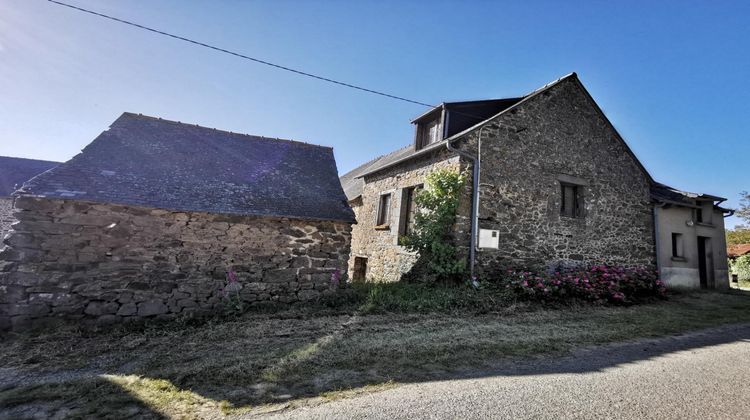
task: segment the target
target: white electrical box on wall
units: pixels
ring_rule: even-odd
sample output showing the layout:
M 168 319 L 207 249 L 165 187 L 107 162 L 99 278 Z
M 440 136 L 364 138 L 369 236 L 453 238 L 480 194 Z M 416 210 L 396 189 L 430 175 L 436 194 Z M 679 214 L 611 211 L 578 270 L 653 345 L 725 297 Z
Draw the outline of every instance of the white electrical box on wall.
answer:
M 479 248 L 484 248 L 499 249 L 499 230 L 480 229 L 479 234 Z

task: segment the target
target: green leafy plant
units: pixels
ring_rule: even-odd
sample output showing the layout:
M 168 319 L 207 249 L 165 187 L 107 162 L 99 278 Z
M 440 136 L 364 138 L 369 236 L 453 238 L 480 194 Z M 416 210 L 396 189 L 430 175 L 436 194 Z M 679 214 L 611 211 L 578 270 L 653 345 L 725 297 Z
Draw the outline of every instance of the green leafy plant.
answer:
M 457 282 L 465 272 L 466 262 L 459 255 L 453 239 L 453 231 L 461 193 L 466 181 L 466 175 L 452 170 L 443 169 L 430 173 L 426 179 L 426 187 L 416 195 L 415 200 L 418 210 L 415 215 L 413 230 L 406 236 L 401 238 L 401 242 L 408 250 L 419 253 L 421 265 L 427 269 L 427 276 L 417 276 L 423 279 L 446 282 Z
M 738 275 L 738 279 L 743 282 L 750 281 L 750 254 L 749 254 L 738 257 L 734 261 L 730 261 L 730 268 L 732 273 Z
M 731 230 L 727 230 L 726 233 L 727 244 L 730 245 L 745 244 L 750 243 L 750 228 L 747 228 L 741 225 L 740 225 Z

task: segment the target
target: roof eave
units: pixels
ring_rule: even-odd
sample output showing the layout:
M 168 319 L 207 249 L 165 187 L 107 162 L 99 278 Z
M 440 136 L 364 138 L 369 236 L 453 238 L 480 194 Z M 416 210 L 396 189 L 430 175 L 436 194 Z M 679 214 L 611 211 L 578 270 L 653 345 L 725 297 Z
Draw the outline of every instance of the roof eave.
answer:
M 410 121 L 410 123 L 414 124 L 415 123 L 434 112 L 441 110 L 445 108 L 446 103 L 442 103 L 438 105 L 427 111 L 415 118 Z
M 370 171 L 364 173 L 354 178 L 362 178 L 369 175 L 379 172 L 383 170 L 391 168 L 399 164 L 410 160 L 416 157 L 428 154 L 430 152 L 440 149 L 446 144 L 447 140 L 442 140 L 442 141 L 434 143 L 421 149 L 410 155 L 387 164 L 381 167 L 376 168 Z

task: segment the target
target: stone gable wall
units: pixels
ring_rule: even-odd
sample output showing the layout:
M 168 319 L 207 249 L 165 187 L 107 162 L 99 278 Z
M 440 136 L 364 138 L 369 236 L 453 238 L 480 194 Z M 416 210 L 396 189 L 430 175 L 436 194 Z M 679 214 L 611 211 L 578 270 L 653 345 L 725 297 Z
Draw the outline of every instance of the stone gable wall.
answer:
M 569 78 L 520 104 L 515 108 L 495 118 L 482 130 L 480 229 L 499 230 L 500 249 L 482 249 L 477 254 L 477 273 L 481 279 L 490 279 L 507 269 L 545 269 L 582 264 L 603 263 L 628 266 L 655 266 L 653 217 L 648 178 L 576 79 Z M 468 256 L 470 240 L 471 163 L 444 150 L 431 157 L 410 161 L 365 178 L 361 205 L 355 208 L 358 222 L 353 231 L 350 273 L 356 256 L 368 257 L 368 277 L 373 280 L 397 280 L 412 267 L 416 258 L 397 245 L 397 228 L 402 188 L 421 183 L 429 172 L 438 167 L 455 167 L 468 172 L 467 190 L 462 198 L 456 228 L 456 243 L 463 255 Z M 579 183 L 584 195 L 584 218 L 567 218 L 560 215 L 561 182 Z M 387 191 L 393 192 L 391 230 L 379 231 L 374 228 L 379 194 Z M 457 147 L 476 156 L 479 130 L 475 129 L 454 140 Z
M 0 255 L 0 329 L 17 329 L 69 320 L 102 323 L 124 322 L 148 318 L 170 319 L 179 316 L 195 316 L 219 310 L 223 307 L 221 290 L 226 282 L 226 272 L 232 267 L 242 285 L 239 295 L 246 303 L 310 301 L 334 292 L 345 283 L 345 272 L 349 253 L 351 226 L 342 222 L 296 220 L 179 212 L 148 208 L 26 197 L 20 197 L 16 203 L 18 221 Z M 333 272 L 342 273 L 340 282 L 332 281 Z
M 9 197 L 0 197 L 0 241 L 10 230 L 12 225 L 15 221 L 13 214 L 13 199 Z
M 559 265 L 602 263 L 631 266 L 635 265 L 654 266 L 653 216 L 647 177 L 608 123 L 600 114 L 591 100 L 574 79 L 568 79 L 498 117 L 485 128 L 482 134 L 480 228 L 500 230 L 500 250 L 481 250 L 478 254 L 479 273 L 488 278 L 506 268 L 553 268 Z M 583 189 L 584 218 L 561 217 L 561 181 L 579 183 Z M 459 142 L 466 151 L 476 152 L 478 134 L 476 129 Z
M 402 195 L 405 188 L 425 183 L 426 175 L 440 168 L 462 171 L 466 165 L 457 156 L 446 149 L 442 149 L 426 156 L 366 177 L 360 205 L 354 206 L 357 222 L 352 231 L 352 248 L 348 274 L 353 275 L 355 257 L 367 257 L 367 279 L 377 281 L 397 281 L 412 268 L 417 259 L 415 254 L 398 245 Z M 466 239 L 470 233 L 470 189 L 467 188 L 465 195 L 462 199 L 456 231 L 456 235 Z M 380 195 L 389 191 L 391 194 L 390 229 L 380 230 L 375 228 Z

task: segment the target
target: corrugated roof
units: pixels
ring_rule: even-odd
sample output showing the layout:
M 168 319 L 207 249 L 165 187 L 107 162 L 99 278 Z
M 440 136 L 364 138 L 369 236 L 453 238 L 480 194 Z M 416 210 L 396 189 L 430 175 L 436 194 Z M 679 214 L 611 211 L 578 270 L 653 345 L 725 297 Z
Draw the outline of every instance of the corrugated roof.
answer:
M 26 183 L 20 193 L 48 197 L 142 206 L 174 210 L 354 222 L 354 214 L 347 204 L 338 176 L 332 148 L 298 142 L 240 134 L 129 113 L 124 113 L 79 154 L 72 159 Z
M 696 200 L 725 201 L 726 199 L 721 197 L 705 194 L 695 193 L 679 190 L 664 184 L 655 182 L 651 186 L 651 195 L 652 199 L 662 202 L 669 202 L 678 204 L 682 204 L 690 206 L 696 206 Z
M 59 162 L 0 156 L 0 197 L 8 197 L 19 187 L 25 182 L 37 175 L 59 165 Z

